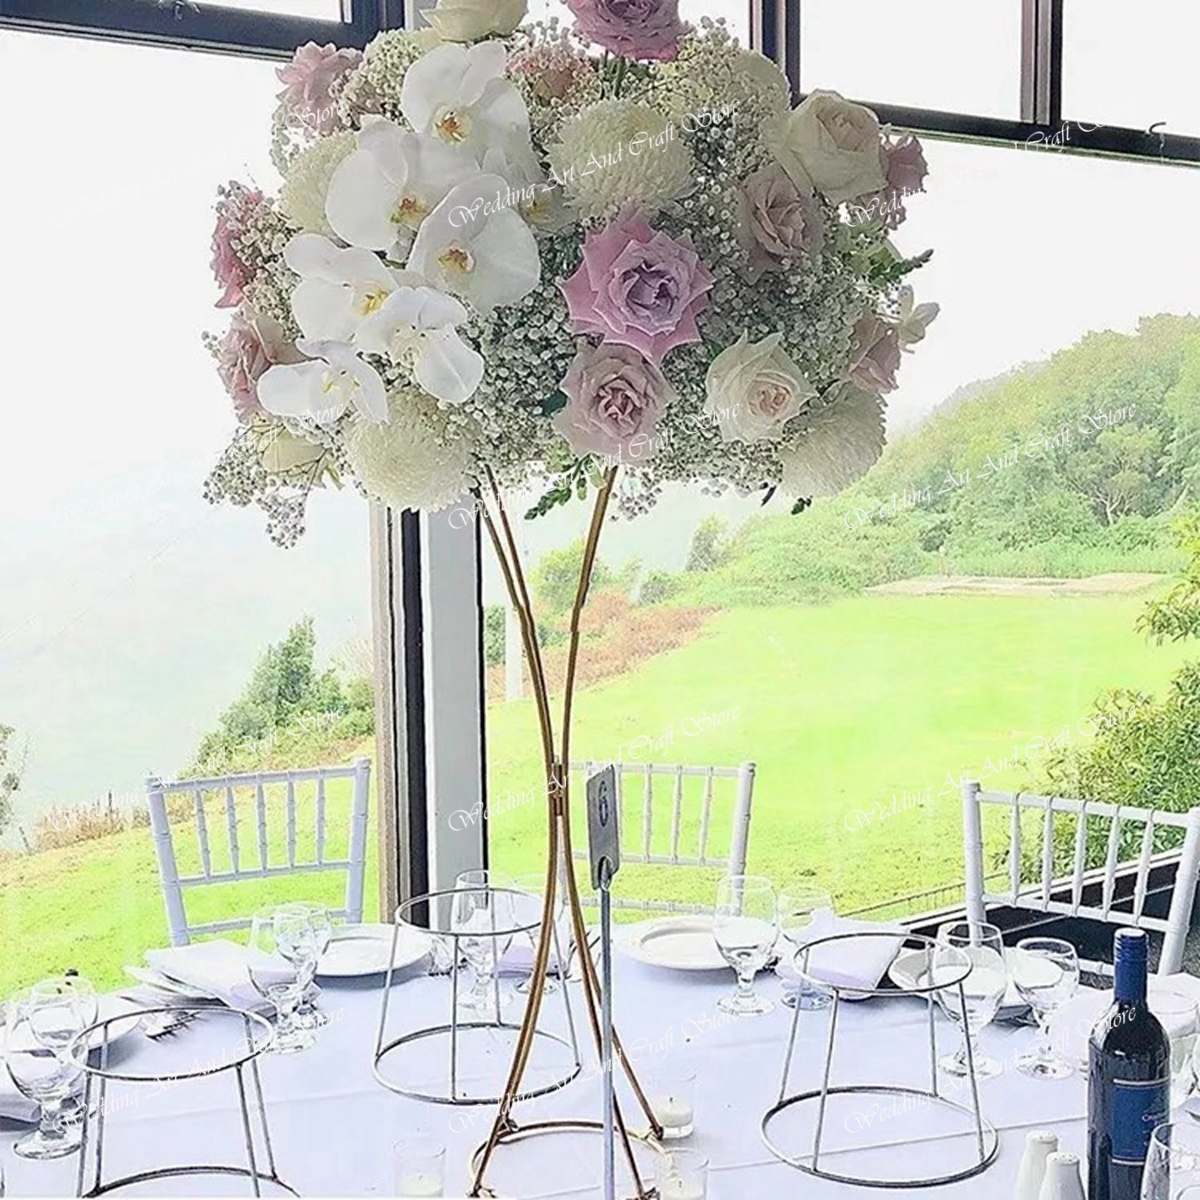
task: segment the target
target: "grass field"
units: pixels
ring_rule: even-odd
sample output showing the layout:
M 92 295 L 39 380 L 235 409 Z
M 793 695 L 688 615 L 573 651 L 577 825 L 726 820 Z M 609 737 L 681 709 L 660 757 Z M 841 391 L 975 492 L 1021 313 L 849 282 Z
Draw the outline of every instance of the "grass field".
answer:
M 949 794 L 947 779 L 1009 762 L 987 782 L 1017 787 L 1038 764 L 1014 762 L 1031 736 L 1080 738 L 1079 725 L 1100 689 L 1118 684 L 1158 691 L 1187 654 L 1186 647 L 1149 645 L 1131 629 L 1145 596 L 865 596 L 823 606 L 737 610 L 715 615 L 698 639 L 580 695 L 573 757 L 622 758 L 706 764 L 758 763 L 750 866 L 785 884 L 809 873 L 832 888 L 843 910 L 961 878 L 961 835 L 957 794 Z M 105 987 L 123 981 L 119 968 L 165 940 L 165 921 L 149 831 L 139 829 L 41 854 L 0 860 L 0 994 L 43 974 L 73 965 Z M 546 821 L 540 800 L 505 807 L 505 792 L 540 794 L 536 736 L 528 701 L 489 710 L 492 864 L 517 874 L 538 867 Z M 713 880 L 699 876 L 665 887 L 630 869 L 622 874 L 623 885 L 657 897 L 709 899 Z M 201 917 L 249 910 L 265 896 L 263 885 L 251 883 L 212 897 Z M 339 901 L 342 878 L 289 880 L 287 894 Z M 897 815 L 863 825 L 853 814 L 895 798 Z M 697 718 L 737 708 L 737 717 L 708 732 Z M 368 912 L 376 897 L 375 840 L 370 837 Z M 713 827 L 713 846 L 728 845 L 728 821 Z M 929 793 L 929 803 L 905 806 L 905 798 Z M 345 796 L 331 799 L 331 815 L 343 811 Z M 338 757 L 349 761 L 357 749 L 342 746 Z

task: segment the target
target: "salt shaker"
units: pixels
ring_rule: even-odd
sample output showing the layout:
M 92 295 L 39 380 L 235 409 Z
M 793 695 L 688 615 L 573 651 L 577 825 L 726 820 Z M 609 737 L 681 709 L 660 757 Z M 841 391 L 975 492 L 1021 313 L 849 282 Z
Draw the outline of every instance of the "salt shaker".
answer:
M 1080 1166 L 1078 1156 L 1069 1153 L 1057 1152 L 1049 1155 L 1046 1164 L 1046 1171 L 1039 1196 L 1039 1200 L 1086 1200 L 1080 1172 Z
M 1048 1156 L 1058 1150 L 1058 1138 L 1055 1133 L 1043 1130 L 1031 1131 L 1027 1136 L 1025 1149 L 1020 1163 L 1014 1200 L 1039 1200 L 1042 1183 L 1046 1172 L 1046 1163 Z

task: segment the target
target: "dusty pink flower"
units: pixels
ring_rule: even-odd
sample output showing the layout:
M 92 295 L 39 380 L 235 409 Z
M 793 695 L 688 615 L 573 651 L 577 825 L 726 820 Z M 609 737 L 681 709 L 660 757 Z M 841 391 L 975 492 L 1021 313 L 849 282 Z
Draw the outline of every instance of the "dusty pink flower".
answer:
M 765 272 L 783 270 L 803 253 L 813 254 L 820 250 L 824 240 L 824 230 L 818 203 L 814 197 L 802 195 L 781 165 L 773 164 L 756 172 L 747 179 L 739 191 L 739 242 L 749 254 L 750 282 L 756 282 Z
M 849 380 L 864 391 L 879 394 L 893 391 L 897 386 L 896 373 L 901 362 L 899 340 L 896 327 L 889 324 L 873 313 L 868 313 L 859 320 L 853 329 L 849 376 Z
M 686 237 L 675 238 L 652 228 L 641 214 L 630 214 L 614 222 L 599 234 L 589 234 L 585 241 L 582 266 L 561 287 L 577 332 L 598 335 L 608 342 L 632 346 L 658 365 L 673 347 L 701 340 L 695 319 L 707 306 L 714 278 Z
M 357 66 L 362 58 L 361 52 L 351 48 L 339 48 L 332 43 L 322 46 L 311 41 L 297 49 L 291 64 L 277 69 L 277 77 L 286 87 L 278 95 L 279 100 L 289 108 L 316 134 L 325 135 L 337 129 L 339 123 L 335 95 L 335 85 L 345 73 Z
M 577 53 L 560 43 L 535 45 L 515 53 L 510 60 L 509 67 L 511 73 L 527 77 L 534 96 L 544 102 L 564 99 L 577 87 L 588 80 L 594 72 L 588 58 L 581 52 Z
M 859 206 L 862 212 L 874 216 L 877 211 L 887 229 L 894 230 L 906 219 L 907 213 L 903 201 L 905 197 L 924 191 L 924 183 L 928 170 L 922 147 L 915 137 L 908 135 L 895 144 L 884 143 L 880 150 L 880 158 L 888 186 L 867 199 L 867 204 Z M 867 219 L 865 215 L 859 219 Z
M 239 215 L 263 202 L 262 191 L 246 189 L 243 185 L 231 183 L 222 193 L 217 208 L 217 220 L 211 243 L 212 253 L 211 268 L 223 293 L 215 306 L 220 308 L 237 307 L 244 298 L 244 288 L 252 277 L 252 272 L 239 256 L 233 243 L 240 224 Z
M 676 395 L 659 368 L 633 348 L 620 344 L 582 345 L 560 385 L 569 403 L 555 415 L 554 426 L 577 454 L 597 453 L 622 462 L 636 462 L 652 453 L 650 438 L 667 405 Z
M 678 16 L 678 0 L 566 0 L 576 19 L 576 30 L 585 38 L 620 56 L 631 59 L 673 60 L 677 57 L 680 40 L 687 28 Z
M 235 312 L 231 326 L 218 350 L 218 373 L 232 400 L 238 420 L 244 424 L 250 422 L 254 417 L 267 415 L 258 400 L 257 382 L 269 367 L 278 363 L 297 363 L 305 358 L 284 336 L 281 326 L 272 319 L 243 308 Z

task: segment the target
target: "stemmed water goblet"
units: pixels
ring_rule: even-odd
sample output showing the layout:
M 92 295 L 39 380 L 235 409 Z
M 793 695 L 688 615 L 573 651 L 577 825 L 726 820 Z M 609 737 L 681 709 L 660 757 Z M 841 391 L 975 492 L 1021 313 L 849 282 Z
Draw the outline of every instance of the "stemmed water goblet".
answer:
M 1013 982 L 1022 1000 L 1030 1006 L 1038 1022 L 1039 1040 L 1037 1049 L 1018 1058 L 1016 1065 L 1021 1072 L 1035 1077 L 1054 1079 L 1063 1078 L 1073 1073 L 1073 1065 L 1055 1051 L 1051 1043 L 1049 1022 L 1054 1012 L 1074 996 L 1079 986 L 1079 964 L 1075 947 L 1059 938 L 1033 937 L 1021 940 L 1014 948 L 1010 960 Z
M 312 976 L 288 956 L 301 957 L 300 943 L 311 945 L 311 935 L 302 933 L 302 922 L 295 918 L 277 919 L 280 915 L 274 906 L 258 910 L 252 918 L 248 938 L 247 970 L 252 984 L 259 993 L 272 1002 L 275 1009 L 275 1037 L 268 1051 L 283 1054 L 305 1050 L 316 1043 L 313 1031 L 297 1026 L 295 1015 L 301 996 Z
M 80 1127 L 64 1121 L 63 1106 L 82 1074 L 80 1066 L 70 1057 L 71 1046 L 86 1026 L 78 997 L 56 989 L 36 991 L 32 988 L 20 992 L 9 1001 L 6 1014 L 5 1061 L 8 1072 L 19 1091 L 40 1106 L 40 1117 L 37 1129 L 15 1144 L 14 1152 L 23 1157 L 39 1160 L 53 1159 L 73 1153 L 80 1145 Z
M 517 925 L 527 925 L 536 920 L 539 927 L 528 930 L 528 935 L 535 960 L 541 933 L 540 923 L 544 905 L 546 881 L 545 871 L 518 875 L 512 885 L 524 895 L 514 898 L 514 906 L 517 910 Z M 565 955 L 565 948 L 569 943 L 569 936 L 563 937 L 562 919 L 565 908 L 564 889 L 561 885 L 556 887 L 551 923 L 557 935 L 552 940 L 548 970 L 561 975 L 566 965 L 558 959 L 560 951 Z M 515 988 L 520 995 L 529 995 L 533 985 L 533 963 L 528 973 Z M 555 980 L 547 976 L 543 986 L 544 994 L 552 994 L 559 988 Z
M 281 947 L 285 957 L 299 967 L 301 964 L 309 976 L 295 1013 L 295 1023 L 300 1029 L 315 1030 L 330 1023 L 328 1016 L 316 1007 L 316 1000 L 321 991 L 314 978 L 317 967 L 332 938 L 332 920 L 327 906 L 309 902 L 290 902 L 278 906 L 276 920 L 280 923 Z
M 459 998 L 459 1005 L 482 1014 L 494 1003 L 496 1020 L 500 1021 L 500 1010 L 503 1006 L 497 974 L 500 959 L 511 943 L 515 914 L 513 893 L 506 889 L 487 886 L 464 886 L 461 882 L 453 894 L 451 929 L 456 935 L 457 948 L 472 969 L 472 988 Z
M 1200 1129 L 1195 1124 L 1174 1122 L 1160 1125 L 1153 1130 L 1142 1177 L 1141 1200 L 1200 1200 Z
M 766 965 L 778 940 L 780 919 L 775 887 L 767 877 L 739 874 L 725 876 L 719 883 L 713 919 L 713 935 L 721 954 L 737 974 L 738 982 L 734 995 L 717 1001 L 721 1010 L 736 1016 L 757 1016 L 772 1011 L 774 1002 L 756 992 L 754 986 L 755 974 Z
M 1003 1071 L 1002 1063 L 981 1053 L 978 1039 L 980 1031 L 995 1018 L 1008 986 L 1008 977 L 1001 931 L 990 923 L 968 921 L 947 922 L 939 927 L 933 952 L 931 982 L 962 980 L 936 992 L 936 997 L 945 1014 L 963 1030 L 963 1044 L 956 1052 L 939 1059 L 939 1067 L 951 1075 L 962 1077 L 969 1076 L 972 1062 L 976 1079 L 994 1078 Z M 969 973 L 963 978 L 963 955 L 970 963 Z
M 831 925 L 834 914 L 834 903 L 830 892 L 814 886 L 800 886 L 780 893 L 778 899 L 781 938 L 787 943 L 790 950 L 787 959 L 789 966 L 813 934 L 826 925 Z M 795 988 L 785 988 L 783 1001 L 786 1006 L 808 1011 L 825 1007 L 831 1002 L 832 994 L 826 989 L 815 986 L 811 980 L 801 976 Z

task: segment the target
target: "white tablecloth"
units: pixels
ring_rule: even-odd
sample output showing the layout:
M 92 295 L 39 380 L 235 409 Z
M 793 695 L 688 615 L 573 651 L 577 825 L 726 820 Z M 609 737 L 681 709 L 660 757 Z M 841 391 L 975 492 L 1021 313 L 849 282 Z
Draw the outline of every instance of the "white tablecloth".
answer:
M 391 1147 L 401 1137 L 424 1132 L 447 1144 L 447 1196 L 466 1194 L 470 1151 L 486 1136 L 494 1108 L 437 1106 L 392 1094 L 373 1079 L 371 1067 L 383 984 L 379 979 L 325 986 L 321 1006 L 334 1018 L 312 1050 L 260 1060 L 276 1163 L 281 1177 L 304 1196 L 395 1195 Z M 688 1061 L 697 1071 L 696 1132 L 688 1143 L 707 1154 L 712 1164 L 710 1200 L 788 1200 L 880 1195 L 879 1190 L 815 1180 L 777 1161 L 763 1144 L 759 1121 L 777 1096 L 791 1012 L 781 1006 L 765 1017 L 732 1021 L 718 1017 L 717 1000 L 731 989 L 732 976 L 673 974 L 617 959 L 617 1027 L 646 1079 L 658 1064 Z M 232 1074 L 172 1086 L 111 1084 L 105 1144 L 106 1178 L 170 1163 L 245 1163 L 245 1151 Z M 1011 1066 L 1036 1036 L 1032 1029 L 992 1026 L 983 1034 L 984 1048 L 1006 1065 L 1002 1076 L 979 1084 L 984 1115 L 1001 1130 L 999 1158 L 982 1176 L 911 1195 L 1010 1200 L 1027 1129 L 1046 1127 L 1058 1130 L 1063 1149 L 1083 1154 L 1085 1082 L 1078 1076 L 1062 1081 L 1031 1081 Z M 879 1170 L 935 1176 L 964 1161 L 970 1147 L 963 1122 L 930 1106 L 885 1095 L 841 1098 L 827 1117 L 825 1166 L 863 1175 Z M 842 1004 L 833 1076 L 836 1083 L 885 1083 L 927 1088 L 930 1073 L 924 1001 L 899 997 Z M 506 1196 L 600 1196 L 600 1138 L 586 1134 L 554 1135 L 499 1150 L 487 1180 Z M 198 1021 L 171 1038 L 153 1043 L 137 1032 L 112 1051 L 129 1072 L 162 1072 L 212 1064 L 228 1053 L 226 1023 Z M 0 1145 L 11 1195 L 73 1195 L 77 1158 L 34 1164 L 13 1157 L 8 1149 L 24 1128 L 0 1121 Z M 393 986 L 394 1031 L 444 1019 L 448 980 L 409 975 Z M 549 1116 L 600 1117 L 600 1087 L 594 1076 L 516 1108 L 518 1123 Z M 802 1015 L 790 1093 L 819 1085 L 828 1013 Z M 141 1188 L 133 1195 L 250 1194 L 245 1181 L 176 1179 Z M 585 1065 L 595 1063 L 579 985 L 572 986 Z M 480 1055 L 477 1042 L 465 1057 L 501 1070 L 508 1054 L 501 1044 Z M 938 1012 L 939 1050 L 955 1046 L 956 1031 Z M 561 995 L 546 1001 L 556 1027 L 563 1029 Z M 778 997 L 779 981 L 763 974 L 760 988 Z M 419 1060 L 388 1060 L 403 1070 Z M 520 1019 L 519 1000 L 505 1014 Z M 796 1117 L 784 1129 L 796 1133 Z

